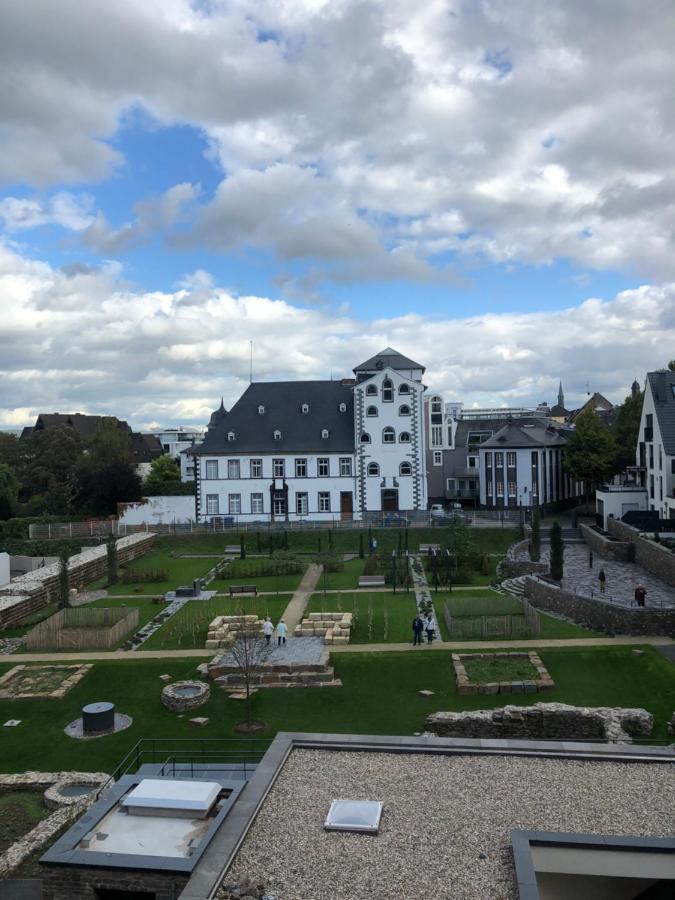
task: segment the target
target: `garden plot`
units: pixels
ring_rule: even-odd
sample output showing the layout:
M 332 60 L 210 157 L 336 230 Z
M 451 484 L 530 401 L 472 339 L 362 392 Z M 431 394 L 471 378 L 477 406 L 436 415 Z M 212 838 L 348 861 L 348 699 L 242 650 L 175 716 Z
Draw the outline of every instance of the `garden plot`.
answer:
M 452 654 L 452 661 L 459 695 L 477 694 L 532 693 L 552 689 L 556 686 L 536 651 L 464 654 Z
M 416 604 L 413 591 L 407 593 L 379 592 L 313 593 L 305 613 L 352 613 L 352 626 L 350 643 L 368 643 L 405 642 L 412 641 L 412 621 L 416 612 Z
M 45 665 L 37 666 L 19 665 L 14 667 L 0 677 L 0 699 L 15 700 L 34 699 L 38 700 L 51 699 L 61 699 L 94 667 L 90 664 L 83 665 Z

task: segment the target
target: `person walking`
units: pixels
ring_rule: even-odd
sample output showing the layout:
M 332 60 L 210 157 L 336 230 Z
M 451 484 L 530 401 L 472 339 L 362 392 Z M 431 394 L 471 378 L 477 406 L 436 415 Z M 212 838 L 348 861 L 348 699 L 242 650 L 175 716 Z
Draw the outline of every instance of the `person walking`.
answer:
M 436 625 L 434 618 L 430 611 L 427 616 L 425 627 L 427 638 L 427 643 L 431 644 L 433 641 L 435 633 Z
M 271 637 L 274 631 L 274 627 L 271 621 L 270 617 L 266 617 L 262 627 L 263 633 L 265 637 L 267 645 L 269 646 L 271 639 Z
M 422 634 L 424 627 L 424 623 L 421 617 L 418 613 L 414 618 L 412 622 L 413 638 L 413 645 L 422 644 L 423 642 L 422 638 Z
M 278 646 L 286 646 L 286 638 L 288 629 L 282 617 L 277 625 L 276 630 L 278 641 Z
M 600 593 L 604 594 L 606 585 L 606 576 L 603 568 L 601 568 L 598 575 L 599 587 Z
M 589 549 L 589 558 L 588 556 L 589 562 L 589 568 L 593 568 L 593 553 L 592 549 Z
M 643 585 L 639 584 L 635 590 L 635 601 L 638 607 L 645 607 L 645 601 L 647 592 Z

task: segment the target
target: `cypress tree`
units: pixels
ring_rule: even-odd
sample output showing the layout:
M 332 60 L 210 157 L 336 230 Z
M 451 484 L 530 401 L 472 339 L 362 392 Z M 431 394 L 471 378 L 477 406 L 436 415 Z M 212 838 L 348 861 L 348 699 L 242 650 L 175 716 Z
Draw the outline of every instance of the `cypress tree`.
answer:
M 363 560 L 365 556 L 364 551 L 364 539 L 363 534 L 364 533 L 360 532 L 359 537 L 359 558 Z
M 333 548 L 333 544 L 332 531 L 330 528 L 328 531 L 328 546 L 330 552 Z
M 108 585 L 115 585 L 118 581 L 118 563 L 116 543 L 116 540 L 113 536 L 107 543 L 107 575 Z
M 67 550 L 63 550 L 60 555 L 59 576 L 59 605 L 62 609 L 69 606 L 69 591 L 70 587 L 69 582 L 68 564 L 69 558 Z
M 245 540 L 243 535 L 241 535 L 240 538 L 240 556 L 241 560 L 246 558 L 246 553 Z
M 532 516 L 530 546 L 530 557 L 531 561 L 536 562 L 540 561 L 541 547 L 540 514 L 539 506 L 534 506 Z
M 256 531 L 256 550 L 258 554 L 260 554 L 262 550 L 261 540 L 261 536 L 259 531 Z
M 561 528 L 557 520 L 551 528 L 550 541 L 550 574 L 553 579 L 558 582 L 562 581 L 563 576 L 564 558 L 564 545 Z

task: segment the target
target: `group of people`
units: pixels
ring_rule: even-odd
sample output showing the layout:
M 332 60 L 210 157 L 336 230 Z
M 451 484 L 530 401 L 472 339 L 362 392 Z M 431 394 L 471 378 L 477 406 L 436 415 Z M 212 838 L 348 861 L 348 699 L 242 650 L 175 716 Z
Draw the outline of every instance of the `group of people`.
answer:
M 432 643 L 434 639 L 436 627 L 436 623 L 433 615 L 430 611 L 424 618 L 419 612 L 412 621 L 413 639 L 413 645 L 423 644 L 423 634 L 426 634 L 428 644 Z
M 280 619 L 276 627 L 273 624 L 269 616 L 264 621 L 262 628 L 267 644 L 269 645 L 272 637 L 276 630 L 277 640 L 277 646 L 285 646 L 288 629 L 283 618 Z
M 640 582 L 636 587 L 634 593 L 634 603 L 639 607 L 645 607 L 645 602 L 647 594 L 647 590 Z M 602 595 L 606 592 L 606 586 L 607 578 L 603 567 L 601 568 L 598 575 L 599 590 Z

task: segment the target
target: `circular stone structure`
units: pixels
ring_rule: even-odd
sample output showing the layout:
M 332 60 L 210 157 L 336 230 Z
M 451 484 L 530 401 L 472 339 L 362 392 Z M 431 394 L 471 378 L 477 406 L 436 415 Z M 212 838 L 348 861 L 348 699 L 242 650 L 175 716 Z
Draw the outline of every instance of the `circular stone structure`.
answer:
M 175 712 L 186 712 L 201 707 L 210 699 L 210 687 L 208 683 L 197 681 L 181 681 L 168 685 L 162 689 L 161 702 L 168 709 Z
M 83 716 L 69 723 L 64 729 L 65 734 L 70 737 L 78 739 L 94 739 L 103 737 L 117 733 L 130 727 L 134 720 L 130 716 L 116 712 L 113 710 L 113 726 L 107 730 L 93 732 L 85 730 Z M 95 706 L 100 704 L 91 704 Z
M 108 780 L 107 776 L 94 774 L 79 773 L 73 778 L 64 778 L 51 786 L 44 792 L 44 802 L 48 809 L 55 809 L 65 806 L 71 806 L 77 804 L 85 797 L 91 794 L 99 788 Z
M 82 709 L 83 732 L 89 736 L 113 731 L 115 723 L 115 707 L 113 703 L 107 702 L 97 702 L 86 705 Z

